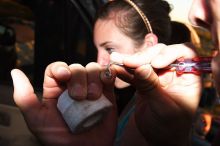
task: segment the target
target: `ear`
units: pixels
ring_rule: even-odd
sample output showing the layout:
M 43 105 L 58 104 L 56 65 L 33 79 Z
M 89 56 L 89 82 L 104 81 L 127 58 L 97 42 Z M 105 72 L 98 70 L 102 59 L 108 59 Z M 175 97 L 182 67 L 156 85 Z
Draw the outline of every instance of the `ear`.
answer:
M 156 35 L 152 33 L 148 33 L 147 35 L 146 33 L 145 40 L 145 46 L 146 44 L 148 48 L 149 47 L 156 45 L 158 43 L 158 39 Z

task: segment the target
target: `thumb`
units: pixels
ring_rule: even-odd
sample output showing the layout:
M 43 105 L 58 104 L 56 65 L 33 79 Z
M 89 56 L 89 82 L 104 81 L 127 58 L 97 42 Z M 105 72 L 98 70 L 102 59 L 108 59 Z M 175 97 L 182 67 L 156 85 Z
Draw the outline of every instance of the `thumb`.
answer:
M 21 110 L 24 114 L 28 113 L 32 113 L 33 110 L 38 109 L 39 109 L 40 105 L 40 103 L 37 97 L 34 93 L 33 87 L 32 86 L 29 80 L 23 72 L 17 69 L 13 69 L 11 72 L 11 74 L 13 82 L 14 90 L 14 95 L 13 93 L 14 100 L 16 104 Z
M 149 94 L 155 92 L 153 91 L 158 89 L 159 81 L 158 75 L 156 74 L 150 64 L 145 64 L 147 65 L 143 65 L 136 69 L 134 76 L 135 76 L 135 84 L 136 88 L 140 94 L 144 94 L 148 93 Z

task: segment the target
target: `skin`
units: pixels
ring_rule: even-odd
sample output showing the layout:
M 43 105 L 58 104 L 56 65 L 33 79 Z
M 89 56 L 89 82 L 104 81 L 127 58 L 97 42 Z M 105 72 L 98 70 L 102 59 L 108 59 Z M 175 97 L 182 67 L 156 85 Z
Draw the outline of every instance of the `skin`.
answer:
M 216 48 L 217 50 L 218 48 L 218 52 L 216 55 L 213 59 L 212 64 L 212 70 L 216 88 L 218 92 L 219 95 L 220 93 L 220 67 L 219 69 L 220 63 L 220 56 L 219 52 L 220 48 L 220 10 L 219 8 L 220 4 L 220 0 L 194 0 L 189 14 L 189 19 L 192 24 L 197 26 L 201 26 L 209 30 L 210 30 L 212 36 L 212 40 Z
M 49 65 L 45 71 L 45 75 L 43 97 L 41 101 L 39 101 L 35 93 L 33 88 L 28 79 L 23 72 L 17 69 L 12 70 L 11 74 L 13 79 L 14 87 L 14 99 L 16 103 L 22 112 L 29 128 L 37 137 L 43 145 L 50 146 L 59 146 L 82 145 L 88 146 L 95 145 L 100 146 L 107 145 L 113 145 L 116 123 L 116 109 L 117 108 L 113 107 L 111 112 L 104 118 L 102 123 L 90 130 L 84 133 L 75 135 L 71 133 L 61 116 L 56 106 L 58 97 L 64 90 L 67 87 L 69 91 L 73 98 L 77 100 L 81 100 L 85 99 L 94 100 L 101 95 L 97 96 L 97 93 L 103 93 L 114 105 L 115 103 L 113 92 L 114 77 L 110 78 L 106 78 L 104 74 L 101 74 L 101 67 L 96 63 L 91 63 L 84 67 L 78 64 L 71 65 L 69 66 L 62 62 L 56 62 Z M 83 90 L 87 90 L 87 93 L 75 92 L 80 88 Z M 78 88 L 74 88 L 72 85 L 73 81 Z M 77 78 L 86 79 L 84 80 L 77 80 Z M 99 79 L 100 73 L 102 81 Z M 83 85 L 80 87 L 76 85 Z M 66 86 L 63 86 L 65 82 Z M 107 121 L 111 121 L 110 123 Z
M 98 49 L 98 63 L 91 63 L 84 67 L 78 64 L 67 65 L 63 62 L 56 62 L 49 65 L 45 71 L 43 99 L 39 101 L 32 86 L 27 78 L 21 71 L 16 69 L 11 72 L 14 85 L 14 99 L 16 103 L 21 110 L 28 125 L 31 130 L 44 145 L 86 145 L 101 145 L 113 145 L 117 121 L 116 105 L 101 123 L 92 129 L 84 133 L 78 134 L 71 134 L 56 107 L 58 96 L 67 88 L 71 97 L 76 100 L 95 100 L 99 98 L 102 93 L 115 105 L 114 87 L 114 83 L 116 76 L 126 82 L 134 86 L 137 90 L 135 94 L 137 100 L 135 112 L 131 117 L 125 131 L 128 131 L 123 135 L 122 144 L 127 146 L 132 144 L 149 145 L 173 145 L 184 146 L 189 145 L 189 140 L 192 118 L 198 106 L 201 89 L 201 81 L 199 75 L 189 74 L 177 75 L 174 70 L 160 70 L 181 57 L 186 58 L 192 58 L 196 56 L 195 52 L 188 45 L 183 44 L 172 46 L 167 46 L 163 44 L 159 44 L 149 47 L 146 39 L 145 43 L 138 48 L 134 48 L 133 43 L 125 36 L 120 33 L 112 21 L 100 21 L 96 22 L 94 37 L 94 41 Z M 113 75 L 111 78 L 105 76 L 105 71 L 102 66 L 108 64 L 110 60 L 126 65 L 124 66 L 134 68 L 134 72 L 130 73 L 123 68 L 115 65 L 111 66 L 111 71 Z M 112 30 L 113 33 L 99 32 L 97 26 L 107 30 Z M 110 55 L 107 48 L 113 47 L 115 52 Z M 108 42 L 110 46 L 102 46 L 103 42 Z M 130 131 L 134 131 L 134 135 L 130 135 Z M 135 52 L 139 49 L 141 52 Z M 78 91 L 86 91 L 84 92 L 76 92 Z M 113 44 L 117 46 L 111 46 Z
M 179 137 L 186 137 L 189 133 L 191 118 L 198 104 L 200 88 L 200 81 L 198 76 L 190 74 L 178 76 L 173 71 L 166 72 L 157 76 L 151 67 L 145 64 L 150 64 L 156 69 L 162 68 L 173 62 L 178 57 L 192 58 L 196 55 L 189 47 L 187 50 L 183 56 L 178 56 L 179 49 L 174 47 L 168 48 L 161 44 L 157 45 L 151 50 L 146 40 L 140 47 L 136 47 L 131 39 L 122 34 L 115 25 L 113 20 L 97 20 L 94 31 L 94 41 L 98 50 L 98 63 L 104 65 L 112 61 L 125 64 L 127 67 L 136 68 L 137 74 L 130 74 L 120 67 L 114 65 L 118 77 L 120 77 L 125 81 L 116 80 L 115 87 L 124 87 L 124 81 L 134 85 L 138 89 L 136 93 L 137 99 L 137 106 L 136 108 L 137 112 L 132 115 L 127 126 L 126 125 L 125 133 L 122 137 L 121 144 L 126 146 L 131 145 L 144 145 L 153 144 L 157 145 L 158 143 L 151 142 L 152 140 L 148 138 L 154 135 L 158 138 L 158 131 L 155 133 L 149 133 L 153 130 L 148 127 L 158 127 L 161 131 L 160 125 L 165 124 L 164 129 L 160 132 L 164 134 L 174 127 L 170 127 L 176 124 L 179 126 L 175 127 L 181 131 Z M 165 120 L 151 122 L 155 115 L 161 117 Z M 168 109 L 167 113 L 169 113 L 171 117 L 162 117 L 165 115 L 159 111 L 167 111 L 163 109 Z M 139 80 L 139 75 L 142 78 L 150 79 L 149 83 Z M 170 132 L 169 138 L 171 138 L 175 135 L 177 135 L 176 131 Z M 170 112 L 171 109 L 179 111 L 175 114 Z M 173 58 L 168 54 L 167 50 L 174 54 Z M 152 93 L 148 92 L 144 92 L 149 88 L 152 88 Z M 178 117 L 179 120 L 174 120 L 171 122 L 172 117 Z M 188 120 L 189 123 L 185 124 L 183 117 Z M 177 141 L 187 141 L 186 139 L 182 140 L 177 138 Z M 160 141 L 166 143 L 166 138 Z M 142 88 L 146 88 L 144 91 L 142 96 Z M 186 91 L 193 94 L 186 95 Z M 141 125 L 139 128 L 137 125 L 137 121 Z M 151 95 L 157 93 L 157 96 Z M 109 52 L 113 52 L 110 56 Z M 181 124 L 182 128 L 178 128 Z M 143 127 L 146 131 L 142 131 Z M 181 93 L 185 96 L 180 96 Z M 178 114 L 182 115 L 179 118 Z M 190 92 L 191 89 L 195 91 Z M 149 99 L 148 97 L 155 97 Z M 142 54 L 139 52 L 145 52 Z M 173 145 L 170 142 L 169 145 Z M 150 108 L 145 108 L 150 106 Z M 189 87 L 192 87 L 190 90 Z M 156 88 L 154 92 L 154 88 Z M 145 98 L 147 98 L 147 102 Z
M 141 46 L 135 46 L 135 44 L 133 40 L 122 33 L 118 27 L 116 27 L 113 20 L 105 21 L 107 20 L 97 20 L 97 21 L 94 28 L 94 42 L 98 51 L 97 60 L 97 61 L 100 65 L 105 66 L 109 64 L 111 62 L 110 55 L 113 52 L 117 52 L 121 54 L 127 55 L 131 55 L 146 49 L 147 48 L 157 43 L 157 38 L 155 35 L 151 34 L 147 34 L 145 38 L 145 43 L 140 45 Z M 129 86 L 129 84 L 119 78 L 116 78 L 115 83 L 115 87 L 118 88 L 124 88 L 128 86 Z
M 105 66 L 110 63 L 110 56 L 111 52 L 118 52 L 118 53 L 130 55 L 135 53 L 135 47 L 132 40 L 128 37 L 121 33 L 117 27 L 115 25 L 113 20 L 108 21 L 98 20 L 94 28 L 94 42 L 98 51 L 97 60 L 97 61 L 100 65 Z M 125 82 L 118 78 L 116 78 L 115 82 L 115 86 L 118 88 L 123 88 L 127 86 L 129 86 L 129 84 Z M 143 47 L 139 48 L 137 48 L 141 50 Z
M 146 51 L 146 54 L 136 54 L 129 57 L 124 57 L 123 62 L 127 67 L 137 68 L 136 69 L 133 77 L 127 77 L 127 81 L 135 86 L 137 90 L 136 93 L 137 100 L 136 107 L 136 111 L 133 116 L 134 120 L 130 119 L 129 123 L 135 125 L 150 145 L 160 145 L 166 143 L 170 145 L 177 145 L 177 143 L 181 141 L 178 145 L 188 145 L 186 142 L 188 141 L 189 133 L 191 125 L 191 121 L 197 107 L 200 95 L 201 88 L 200 79 L 198 76 L 191 74 L 184 74 L 180 76 L 176 75 L 174 71 L 169 71 L 155 74 L 154 70 L 162 68 L 173 62 L 175 60 L 180 57 L 188 58 L 194 57 L 194 54 L 190 48 L 184 52 L 180 55 L 178 50 L 184 46 L 179 45 L 179 49 L 176 45 L 172 47 L 173 46 L 166 47 L 160 44 L 154 47 L 154 50 L 150 50 Z M 117 71 L 118 76 L 124 74 L 124 70 L 116 66 L 115 68 Z M 115 53 L 111 55 L 113 59 L 118 57 L 114 57 L 120 55 L 120 61 L 123 55 Z M 148 56 L 148 61 L 145 59 L 148 54 L 153 54 L 156 53 L 154 57 Z M 173 137 L 177 138 L 173 142 L 169 140 L 174 138 Z M 173 57 L 167 52 L 172 52 Z M 142 65 L 144 64 L 152 64 L 150 65 Z M 158 141 L 158 137 L 162 138 Z

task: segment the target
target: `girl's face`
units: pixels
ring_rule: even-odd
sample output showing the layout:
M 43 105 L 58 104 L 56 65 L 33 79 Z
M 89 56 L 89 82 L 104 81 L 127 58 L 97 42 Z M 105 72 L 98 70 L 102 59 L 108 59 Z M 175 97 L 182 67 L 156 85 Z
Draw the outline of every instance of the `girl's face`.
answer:
M 117 52 L 123 54 L 128 54 L 128 55 L 136 53 L 135 52 L 135 50 L 140 50 L 144 47 L 139 48 L 135 48 L 135 46 L 132 40 L 121 32 L 117 27 L 112 19 L 104 20 L 99 20 L 101 19 L 97 20 L 94 29 L 94 42 L 97 48 L 98 53 L 97 58 L 97 62 L 103 66 L 109 64 L 110 60 L 110 53 L 113 52 Z M 123 81 L 118 78 L 116 78 L 115 85 L 118 88 L 123 88 L 129 85 L 129 84 Z

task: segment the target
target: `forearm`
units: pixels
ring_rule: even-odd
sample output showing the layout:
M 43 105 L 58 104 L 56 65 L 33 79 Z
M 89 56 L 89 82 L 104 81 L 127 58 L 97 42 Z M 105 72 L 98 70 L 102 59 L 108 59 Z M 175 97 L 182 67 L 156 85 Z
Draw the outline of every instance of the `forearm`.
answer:
M 169 100 L 171 98 L 160 98 L 160 100 L 155 101 L 156 96 L 153 101 L 152 103 L 150 100 L 146 101 L 141 100 L 141 103 L 136 103 L 140 106 L 136 108 L 136 112 L 135 117 L 137 125 L 138 128 L 149 144 L 149 145 L 154 146 L 162 145 L 177 146 L 190 146 L 191 127 L 192 123 L 192 115 L 185 111 L 180 108 L 176 108 L 176 104 Z M 168 107 L 174 107 L 169 109 Z

